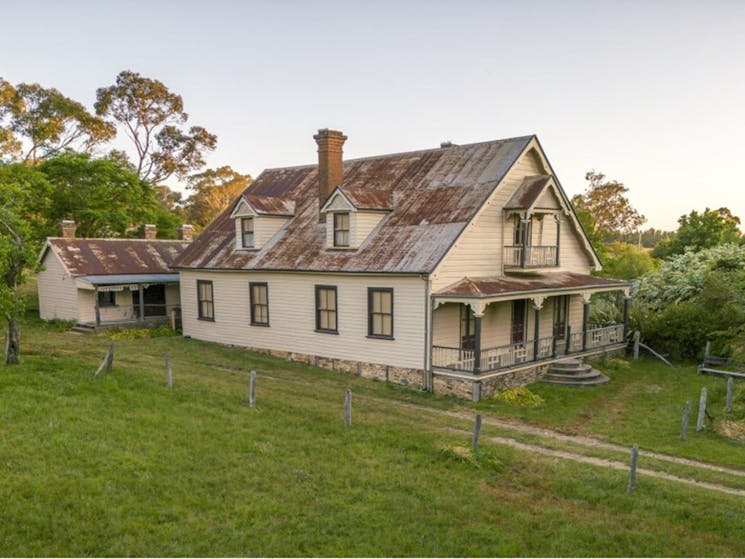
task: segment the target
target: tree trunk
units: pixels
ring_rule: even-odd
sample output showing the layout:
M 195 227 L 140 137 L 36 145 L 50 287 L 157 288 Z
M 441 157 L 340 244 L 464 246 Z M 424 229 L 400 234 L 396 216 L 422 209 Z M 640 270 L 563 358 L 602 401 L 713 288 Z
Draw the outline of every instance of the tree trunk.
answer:
M 8 318 L 7 325 L 6 343 L 5 352 L 5 365 L 20 364 L 20 334 L 18 322 L 15 318 Z

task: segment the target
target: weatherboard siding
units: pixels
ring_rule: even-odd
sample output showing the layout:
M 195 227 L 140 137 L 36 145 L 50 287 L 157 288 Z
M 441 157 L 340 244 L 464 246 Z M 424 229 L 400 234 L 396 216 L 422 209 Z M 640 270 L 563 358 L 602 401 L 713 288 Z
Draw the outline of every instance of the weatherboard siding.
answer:
M 425 282 L 418 277 L 287 273 L 255 272 L 217 272 L 181 270 L 181 290 L 183 329 L 184 335 L 199 339 L 245 347 L 283 351 L 354 361 L 420 369 L 424 367 L 425 335 Z M 389 287 L 394 289 L 394 340 L 368 338 L 367 287 Z M 315 285 L 335 285 L 338 293 L 338 334 L 315 332 Z M 266 282 L 268 286 L 269 327 L 250 325 L 249 282 Z M 196 280 L 208 280 L 213 282 L 215 321 L 197 319 Z
M 39 305 L 40 317 L 45 320 L 59 319 L 64 320 L 78 320 L 77 289 L 74 278 L 67 272 L 50 248 L 46 254 L 43 263 L 44 269 L 37 275 L 38 283 Z

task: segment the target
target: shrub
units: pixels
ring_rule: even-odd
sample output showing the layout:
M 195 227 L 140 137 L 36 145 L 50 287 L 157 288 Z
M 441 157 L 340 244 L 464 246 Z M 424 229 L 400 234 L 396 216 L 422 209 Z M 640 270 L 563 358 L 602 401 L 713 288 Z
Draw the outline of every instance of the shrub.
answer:
M 179 332 L 175 331 L 168 326 L 161 326 L 153 328 L 147 328 L 112 330 L 109 334 L 109 338 L 116 340 L 131 340 L 145 338 L 151 338 L 173 336 L 179 335 Z
M 511 404 L 518 407 L 527 408 L 538 407 L 545 404 L 545 400 L 525 387 L 517 387 L 497 392 L 493 397 L 493 399 Z

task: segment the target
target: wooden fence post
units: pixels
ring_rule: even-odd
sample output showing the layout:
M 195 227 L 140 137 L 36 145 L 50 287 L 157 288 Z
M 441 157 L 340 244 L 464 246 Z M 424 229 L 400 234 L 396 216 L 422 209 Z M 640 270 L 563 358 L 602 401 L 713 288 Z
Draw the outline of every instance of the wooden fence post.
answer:
M 109 352 L 107 356 L 106 369 L 107 372 L 111 372 L 113 366 L 114 354 L 114 343 L 113 339 L 110 343 L 110 345 Z
M 692 403 L 690 399 L 686 401 L 686 403 L 684 407 L 682 419 L 681 423 L 680 440 L 686 440 L 689 420 L 690 410 L 691 412 Z
M 725 411 L 729 413 L 732 409 L 733 389 L 734 381 L 733 377 L 729 376 L 727 380 L 726 404 Z
M 249 377 L 249 407 L 251 408 L 255 407 L 255 392 L 256 378 L 256 374 L 255 370 L 251 370 Z
M 350 427 L 352 422 L 352 394 L 351 389 L 345 389 L 344 410 L 344 418 L 346 427 Z
M 639 358 L 640 340 L 640 333 L 637 329 L 634 333 L 633 340 L 634 344 L 633 345 L 633 358 L 636 360 L 640 359 Z
M 638 457 L 638 448 L 637 444 L 633 444 L 631 452 L 630 469 L 629 475 L 628 490 L 629 493 L 633 493 L 635 489 L 636 481 L 636 473 Z
M 477 454 L 479 442 L 480 431 L 481 429 L 482 419 L 480 414 L 477 414 L 475 420 L 473 431 L 472 442 L 472 451 L 475 457 L 476 453 Z
M 165 356 L 165 364 L 166 374 L 167 386 L 168 388 L 172 388 L 172 372 L 170 360 L 170 354 L 167 352 Z
M 697 432 L 704 429 L 705 416 L 706 410 L 707 390 L 704 386 L 701 391 L 698 411 L 697 424 L 696 428 Z

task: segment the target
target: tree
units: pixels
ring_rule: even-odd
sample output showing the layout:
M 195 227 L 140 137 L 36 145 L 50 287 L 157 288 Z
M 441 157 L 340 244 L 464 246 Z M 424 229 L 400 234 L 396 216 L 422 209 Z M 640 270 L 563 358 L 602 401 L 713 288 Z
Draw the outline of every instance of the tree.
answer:
M 603 267 L 599 275 L 618 279 L 630 280 L 638 278 L 655 269 L 655 265 L 656 261 L 648 253 L 641 250 L 636 246 L 628 243 L 613 243 L 607 247 L 606 253 L 602 259 Z
M 185 202 L 185 211 L 188 222 L 199 228 L 205 227 L 238 196 L 242 193 L 252 180 L 250 175 L 244 175 L 235 171 L 229 166 L 224 166 L 217 169 L 209 169 L 201 173 L 189 177 L 189 184 L 188 188 L 194 192 Z
M 98 89 L 95 109 L 98 115 L 111 117 L 122 126 L 134 145 L 137 157 L 134 166 L 139 177 L 154 184 L 159 184 L 173 175 L 181 178 L 205 165 L 203 151 L 215 149 L 217 138 L 202 127 L 192 126 L 186 131 L 183 126 L 188 121 L 188 115 L 184 110 L 182 97 L 173 93 L 160 81 L 144 77 L 135 72 L 123 71 L 117 76 L 115 85 Z
M 52 187 L 51 205 L 47 216 L 52 224 L 64 219 L 75 219 L 80 237 L 118 237 L 126 235 L 142 223 L 157 223 L 161 211 L 157 203 L 155 189 L 130 170 L 122 162 L 110 159 L 95 159 L 86 154 L 69 153 L 43 162 L 39 167 Z M 167 234 L 168 230 L 164 229 L 163 233 Z
M 653 251 L 653 256 L 660 258 L 665 258 L 685 253 L 687 251 L 695 252 L 727 243 L 740 243 L 743 235 L 739 232 L 740 219 L 732 214 L 728 208 L 721 208 L 714 210 L 706 208 L 704 212 L 700 213 L 695 210 L 686 215 L 681 216 L 678 221 L 679 225 L 678 230 L 670 237 L 662 240 Z
M 604 174 L 593 170 L 586 173 L 585 179 L 590 183 L 584 194 L 575 196 L 571 201 L 580 214 L 584 211 L 592 217 L 591 230 L 587 232 L 604 239 L 619 238 L 624 234 L 636 231 L 646 221 L 645 217 L 637 212 L 631 205 L 625 195 L 629 190 L 623 183 L 616 181 L 606 181 Z
M 44 238 L 49 231 L 46 217 L 51 189 L 43 174 L 37 170 L 21 164 L 0 166 L 0 311 L 6 322 L 5 364 L 17 364 L 20 360 L 20 340 L 19 319 L 23 309 L 23 300 L 17 289 L 25 280 L 26 271 L 35 267 L 38 253 Z
M 0 153 L 12 158 L 34 163 L 40 160 L 57 155 L 68 149 L 75 148 L 89 153 L 95 145 L 109 140 L 115 136 L 116 131 L 113 125 L 90 113 L 80 103 L 65 96 L 54 88 L 45 88 L 37 84 L 19 84 L 15 87 L 0 78 Z

